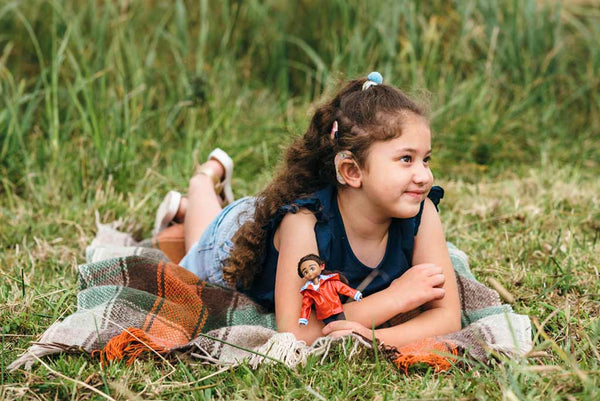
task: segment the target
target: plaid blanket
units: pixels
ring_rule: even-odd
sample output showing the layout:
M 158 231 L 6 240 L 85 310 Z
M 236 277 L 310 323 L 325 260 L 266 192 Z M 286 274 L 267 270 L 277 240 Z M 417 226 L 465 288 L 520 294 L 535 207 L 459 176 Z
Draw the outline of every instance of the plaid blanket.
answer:
M 112 226 L 98 223 L 98 234 L 86 252 L 87 263 L 79 266 L 79 289 L 76 312 L 50 326 L 38 341 L 8 367 L 11 371 L 24 365 L 28 370 L 40 356 L 63 352 L 85 352 L 98 355 L 103 362 L 115 359 L 126 359 L 130 362 L 142 354 L 168 355 L 177 351 L 188 351 L 192 356 L 220 364 L 236 364 L 245 361 L 254 367 L 266 361 L 279 361 L 291 367 L 304 362 L 310 354 L 326 354 L 333 340 L 324 336 L 309 347 L 289 333 L 276 333 L 274 314 L 267 312 L 243 294 L 202 281 L 185 269 L 170 261 L 166 255 L 180 257 L 182 245 L 172 238 L 162 242 L 150 241 L 136 242 L 130 235 L 118 231 Z M 449 243 L 450 254 L 457 276 L 462 309 L 462 330 L 453 334 L 427 339 L 399 348 L 378 344 L 380 348 L 402 371 L 417 363 L 426 363 L 440 370 L 451 368 L 458 354 L 486 362 L 493 351 L 523 357 L 531 348 L 531 329 L 529 317 L 513 313 L 510 306 L 502 304 L 497 293 L 477 281 L 469 270 L 466 255 Z M 353 334 L 354 348 L 373 345 L 370 340 Z M 395 318 L 388 324 L 396 324 L 415 315 L 416 311 Z

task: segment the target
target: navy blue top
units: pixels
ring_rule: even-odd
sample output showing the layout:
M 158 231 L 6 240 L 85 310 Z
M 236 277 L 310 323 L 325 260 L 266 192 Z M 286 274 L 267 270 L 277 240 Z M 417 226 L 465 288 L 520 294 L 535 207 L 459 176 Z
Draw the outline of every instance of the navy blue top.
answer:
M 366 266 L 358 260 L 351 248 L 347 237 L 337 202 L 337 192 L 334 186 L 329 186 L 306 198 L 298 199 L 294 203 L 280 207 L 267 226 L 267 250 L 262 271 L 256 276 L 252 285 L 246 293 L 270 310 L 274 310 L 274 294 L 276 270 L 279 253 L 272 242 L 275 232 L 286 213 L 296 213 L 301 208 L 305 208 L 313 212 L 317 220 L 314 229 L 320 257 L 325 260 L 327 270 L 341 271 L 348 280 L 351 287 L 359 290 L 366 296 L 389 287 L 390 283 L 410 268 L 414 246 L 414 238 L 418 231 L 424 204 L 422 201 L 418 214 L 414 217 L 405 219 L 392 219 L 388 234 L 388 240 L 384 257 L 376 268 Z M 441 187 L 433 186 L 428 196 L 437 207 L 444 193 Z

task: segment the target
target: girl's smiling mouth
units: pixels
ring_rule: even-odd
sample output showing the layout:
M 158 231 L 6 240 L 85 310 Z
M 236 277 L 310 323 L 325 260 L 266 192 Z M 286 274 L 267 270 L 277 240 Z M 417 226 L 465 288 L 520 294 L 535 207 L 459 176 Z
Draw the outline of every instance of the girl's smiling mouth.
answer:
M 416 199 L 422 199 L 425 193 L 425 191 L 405 191 L 404 194 Z

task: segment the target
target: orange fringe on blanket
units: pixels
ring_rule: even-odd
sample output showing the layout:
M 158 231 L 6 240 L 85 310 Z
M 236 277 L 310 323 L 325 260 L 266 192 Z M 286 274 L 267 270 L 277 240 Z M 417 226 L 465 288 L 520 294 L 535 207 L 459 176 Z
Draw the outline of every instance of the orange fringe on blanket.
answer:
M 127 365 L 129 365 L 144 352 L 151 352 L 161 354 L 165 354 L 169 351 L 166 347 L 156 344 L 141 330 L 137 328 L 129 327 L 120 334 L 111 339 L 102 350 L 93 350 L 92 356 L 100 355 L 101 365 L 104 365 L 106 361 L 119 360 L 127 358 Z
M 457 346 L 450 342 L 439 341 L 434 338 L 427 338 L 400 348 L 397 351 L 399 355 L 393 360 L 394 364 L 401 370 L 407 373 L 410 366 L 421 363 L 425 363 L 435 368 L 436 372 L 444 371 L 450 369 L 452 365 L 457 359 L 452 357 L 458 354 Z

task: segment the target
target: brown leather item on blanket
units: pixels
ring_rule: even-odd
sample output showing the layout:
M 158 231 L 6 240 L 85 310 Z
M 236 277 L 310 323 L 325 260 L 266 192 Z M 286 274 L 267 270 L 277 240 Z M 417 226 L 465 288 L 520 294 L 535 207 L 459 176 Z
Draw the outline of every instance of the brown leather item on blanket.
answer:
M 175 223 L 159 233 L 152 238 L 152 246 L 162 251 L 169 259 L 175 263 L 178 263 L 182 260 L 186 253 L 184 239 L 184 225 Z

